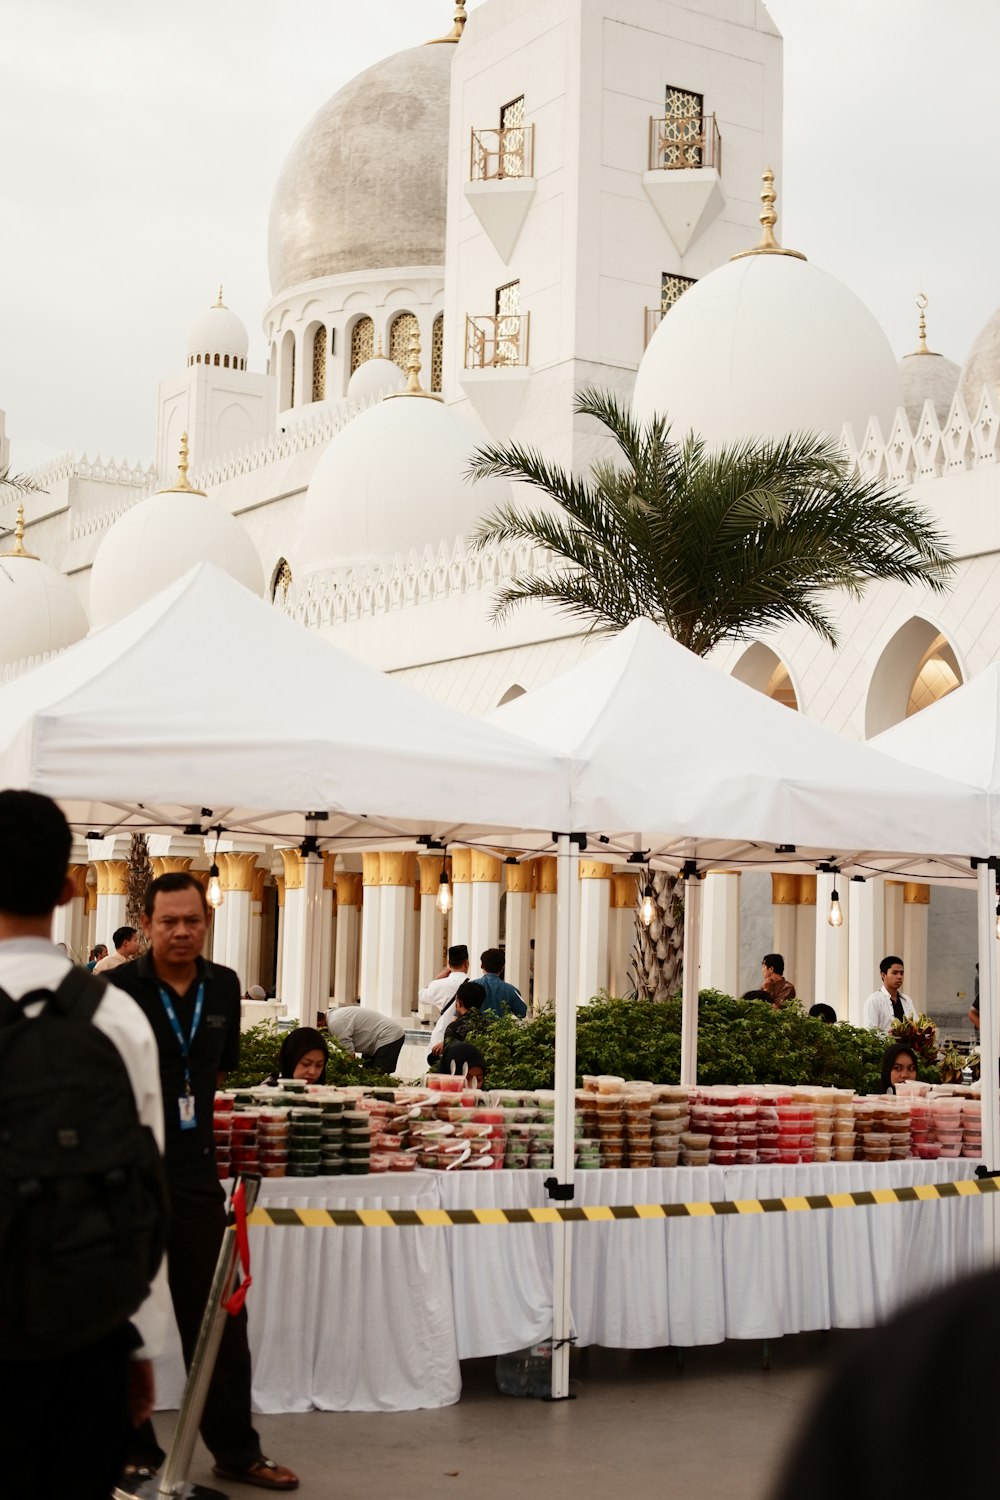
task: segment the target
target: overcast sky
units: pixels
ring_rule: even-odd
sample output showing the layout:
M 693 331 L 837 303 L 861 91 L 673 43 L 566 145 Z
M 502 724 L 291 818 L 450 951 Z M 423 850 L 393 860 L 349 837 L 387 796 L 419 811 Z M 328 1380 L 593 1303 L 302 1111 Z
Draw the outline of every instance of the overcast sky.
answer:
M 342 83 L 381 57 L 449 30 L 451 0 L 175 0 L 0 0 L 5 77 L 0 95 L 0 408 L 5 409 L 16 469 L 68 451 L 145 460 L 152 456 L 156 381 L 184 365 L 186 328 L 224 282 L 226 299 L 251 329 L 251 365 L 262 369 L 265 356 L 259 320 L 268 297 L 266 233 L 270 194 L 288 148 L 313 113 Z M 785 158 L 780 190 L 780 237 L 855 289 L 877 316 L 898 354 L 916 346 L 915 293 L 926 287 L 931 347 L 962 362 L 973 337 L 1000 300 L 996 262 L 1000 96 L 994 77 L 1000 48 L 1000 4 L 993 0 L 773 0 L 768 7 L 785 36 Z

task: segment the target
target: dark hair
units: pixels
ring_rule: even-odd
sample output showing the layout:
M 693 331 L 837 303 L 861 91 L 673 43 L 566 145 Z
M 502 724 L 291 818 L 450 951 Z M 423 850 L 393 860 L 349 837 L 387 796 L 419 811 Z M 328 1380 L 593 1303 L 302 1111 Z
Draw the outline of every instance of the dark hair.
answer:
M 299 1026 L 287 1034 L 281 1045 L 278 1064 L 278 1076 L 284 1078 L 293 1078 L 296 1065 L 306 1053 L 314 1050 L 323 1051 L 324 1063 L 318 1082 L 324 1082 L 329 1054 L 329 1048 L 322 1034 L 316 1028 Z
M 58 904 L 67 874 L 72 838 L 65 816 L 56 803 L 46 796 L 27 791 L 8 789 L 0 792 L 0 848 L 4 852 L 0 864 L 0 911 L 14 915 L 34 917 L 49 915 Z
M 120 948 L 124 942 L 136 934 L 136 929 L 131 926 L 123 926 L 114 931 L 112 940 L 116 950 Z
M 160 876 L 150 882 L 146 889 L 143 908 L 146 916 L 152 919 L 157 893 L 167 894 L 192 889 L 198 892 L 204 912 L 208 916 L 208 908 L 203 886 L 191 873 L 182 872 L 170 872 Z
M 460 1001 L 467 1010 L 479 1010 L 486 1001 L 486 989 L 479 983 L 472 980 L 465 980 L 459 987 L 455 995 L 456 1002 Z
M 880 973 L 884 975 L 893 965 L 898 965 L 904 967 L 902 958 L 895 955 L 888 955 L 881 960 L 880 965 Z
M 499 948 L 490 948 L 481 954 L 481 965 L 484 972 L 488 974 L 499 975 L 503 972 L 505 965 L 505 958 L 503 950 Z
M 817 1003 L 810 1008 L 808 1012 L 809 1016 L 826 1023 L 833 1024 L 837 1023 L 837 1014 L 833 1007 L 824 1003 Z
M 883 1057 L 882 1068 L 878 1092 L 884 1094 L 893 1088 L 891 1077 L 892 1068 L 901 1055 L 905 1054 L 911 1057 L 915 1068 L 919 1067 L 918 1058 L 912 1047 L 904 1043 L 897 1043 L 887 1047 Z
M 467 944 L 456 944 L 448 948 L 447 957 L 450 968 L 457 968 L 469 961 L 469 952 Z
M 438 1071 L 442 1073 L 461 1073 L 465 1066 L 468 1070 L 476 1066 L 483 1071 L 484 1084 L 486 1064 L 481 1052 L 471 1044 L 463 1042 L 455 1042 L 444 1049 Z
M 107 955 L 108 950 L 106 945 L 102 943 L 98 943 L 91 949 L 88 961 L 96 961 Z
M 762 960 L 762 964 L 780 975 L 784 975 L 784 959 L 782 955 L 778 953 L 768 953 L 763 956 Z
M 742 1000 L 764 1001 L 771 1005 L 772 997 L 768 992 L 761 989 L 752 989 L 743 993 Z

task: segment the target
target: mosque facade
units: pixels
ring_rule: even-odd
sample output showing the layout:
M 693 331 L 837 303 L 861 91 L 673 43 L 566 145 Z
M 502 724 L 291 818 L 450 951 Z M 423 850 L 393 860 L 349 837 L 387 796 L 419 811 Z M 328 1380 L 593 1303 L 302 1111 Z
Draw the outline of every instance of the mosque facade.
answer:
M 495 626 L 490 609 L 497 582 L 535 565 L 525 548 L 470 548 L 471 531 L 512 494 L 506 482 L 466 480 L 469 457 L 482 441 L 514 439 L 579 472 L 601 455 L 600 438 L 572 409 L 576 390 L 598 385 L 713 442 L 815 429 L 838 437 L 860 470 L 904 485 L 950 536 L 959 565 L 946 595 L 885 583 L 837 606 L 838 649 L 795 627 L 717 651 L 717 667 L 856 740 L 870 737 L 925 706 L 987 665 L 1000 649 L 1000 540 L 993 517 L 1000 443 L 1000 311 L 987 322 L 962 366 L 929 348 L 923 305 L 912 351 L 897 359 L 868 308 L 811 255 L 780 246 L 776 226 L 782 152 L 782 39 L 761 0 L 547 0 L 487 0 L 467 18 L 461 3 L 446 36 L 386 58 L 343 86 L 302 129 L 274 187 L 267 240 L 272 294 L 263 314 L 268 368 L 251 369 L 246 327 L 219 295 L 193 322 L 183 355 L 158 388 L 155 454 L 140 468 L 69 455 L 34 474 L 43 492 L 0 505 L 10 576 L 0 634 L 0 682 L 100 628 L 205 557 L 336 644 L 451 705 L 480 714 L 568 668 L 597 646 L 574 621 L 532 604 Z M 853 889 L 841 930 L 824 922 L 830 877 L 712 875 L 706 878 L 701 981 L 736 993 L 754 983 L 761 953 L 780 948 L 801 994 L 857 1019 L 883 951 L 905 954 L 908 994 L 948 1025 L 964 1018 L 973 991 L 975 896 L 927 884 L 873 880 Z M 324 937 L 331 995 L 406 1015 L 439 963 L 446 927 L 434 908 L 440 858 L 375 852 L 326 862 Z M 506 941 L 509 977 L 549 999 L 554 860 L 509 868 L 488 852 L 455 851 L 450 934 L 476 951 Z M 225 902 L 214 917 L 213 953 L 292 1004 L 289 908 L 301 890 L 301 855 L 245 840 L 220 849 Z M 595 863 L 583 865 L 599 930 L 581 965 L 581 995 L 626 987 L 635 877 Z M 77 898 L 64 915 L 64 938 L 77 948 L 108 939 L 124 908 L 124 840 L 113 837 L 76 849 Z M 184 838 L 153 840 L 154 868 L 205 868 L 202 844 Z M 379 955 L 404 951 L 403 978 Z M 389 886 L 410 888 L 413 901 L 387 900 Z

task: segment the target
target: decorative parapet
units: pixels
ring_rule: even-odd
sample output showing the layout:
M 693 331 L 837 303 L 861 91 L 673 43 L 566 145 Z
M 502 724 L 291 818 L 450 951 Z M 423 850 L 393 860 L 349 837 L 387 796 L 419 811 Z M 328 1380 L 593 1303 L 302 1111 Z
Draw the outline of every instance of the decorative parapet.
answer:
M 308 627 L 319 629 L 465 594 L 490 591 L 517 576 L 531 575 L 549 562 L 550 555 L 525 543 L 510 543 L 474 550 L 463 536 L 450 543 L 442 541 L 436 551 L 430 544 L 421 551 L 393 557 L 371 567 L 332 569 L 314 573 L 291 587 L 279 607 Z
M 344 399 L 336 407 L 324 405 L 315 412 L 300 416 L 296 413 L 285 430 L 261 439 L 225 456 L 194 467 L 191 472 L 191 481 L 197 487 L 206 490 L 249 473 L 257 472 L 275 462 L 292 457 L 326 443 L 360 413 L 383 398 L 379 393 L 362 401 Z
M 1000 463 L 1000 391 L 994 386 L 984 386 L 974 416 L 970 415 L 960 394 L 954 396 L 946 422 L 941 426 L 930 402 L 926 402 L 919 422 L 914 431 L 902 407 L 897 411 L 889 436 L 884 438 L 876 418 L 870 420 L 860 446 L 856 441 L 850 427 L 844 427 L 841 440 L 847 454 L 862 476 L 907 484 L 946 476 L 978 467 Z
M 111 459 L 105 462 L 99 455 L 91 461 L 85 452 L 80 458 L 65 454 L 30 472 L 28 476 L 44 489 L 65 479 L 80 478 L 130 487 L 145 492 L 156 480 L 155 468 Z
M 0 664 L 0 686 L 8 684 L 61 653 L 58 650 L 23 658 L 17 661 Z

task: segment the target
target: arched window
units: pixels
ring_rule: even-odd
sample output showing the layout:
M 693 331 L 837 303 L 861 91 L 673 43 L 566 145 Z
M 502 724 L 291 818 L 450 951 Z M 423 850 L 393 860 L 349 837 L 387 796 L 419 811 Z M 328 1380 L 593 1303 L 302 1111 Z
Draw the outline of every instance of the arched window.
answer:
M 201 364 L 202 358 L 202 357 L 200 353 L 197 356 L 197 362 Z
M 432 327 L 431 374 L 431 391 L 439 394 L 442 390 L 443 370 L 443 340 L 444 324 L 443 313 L 439 313 L 435 318 Z
M 374 355 L 374 327 L 373 320 L 366 316 L 359 319 L 353 327 L 351 338 L 351 374 Z
M 526 690 L 519 684 L 514 684 L 508 688 L 498 701 L 497 707 L 501 706 L 514 700 L 519 697 L 524 695 Z
M 401 369 L 405 370 L 411 341 L 414 332 L 420 333 L 418 319 L 411 313 L 405 312 L 397 315 L 390 324 L 389 343 L 389 356 Z
M 798 710 L 799 706 L 796 692 L 786 665 L 771 648 L 757 642 L 750 646 L 733 669 L 732 676 L 777 702 L 794 710 Z
M 279 592 L 284 600 L 293 581 L 291 569 L 286 559 L 282 556 L 277 562 L 272 572 L 270 586 L 270 598 L 272 602 L 277 602 Z
M 220 366 L 220 356 L 217 352 L 214 356 L 214 366 Z
M 872 675 L 866 708 L 866 736 L 870 738 L 909 717 L 948 694 L 963 682 L 963 672 L 951 644 L 935 625 L 919 617 L 914 617 L 898 630 L 885 647 Z
M 230 359 L 228 354 L 224 356 L 223 363 L 224 368 L 229 368 Z
M 312 402 L 319 402 L 325 400 L 326 378 L 326 328 L 320 324 L 315 330 L 313 337 L 312 356 Z

